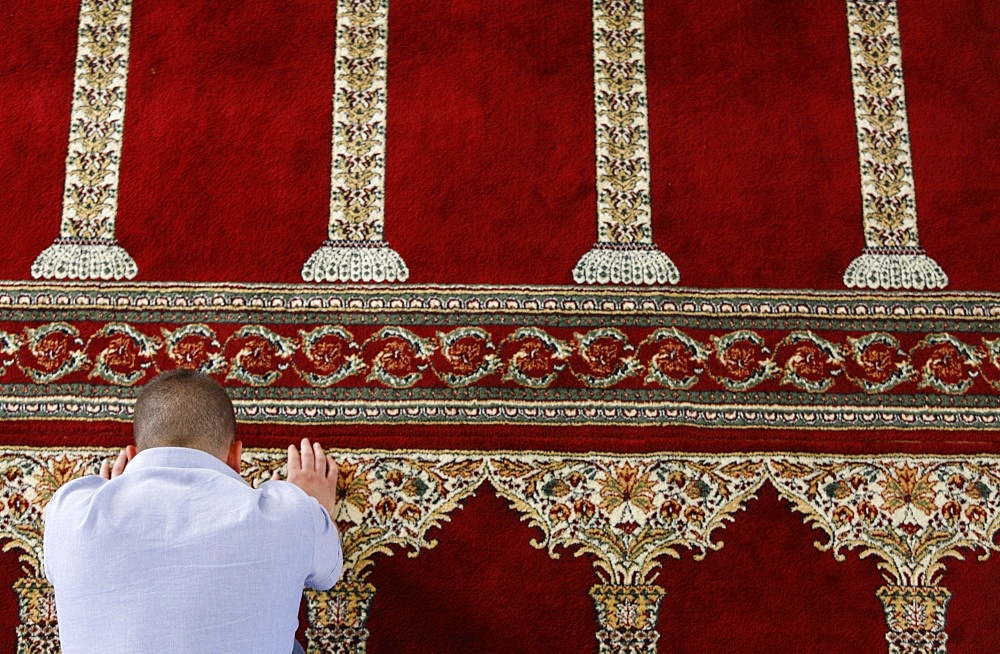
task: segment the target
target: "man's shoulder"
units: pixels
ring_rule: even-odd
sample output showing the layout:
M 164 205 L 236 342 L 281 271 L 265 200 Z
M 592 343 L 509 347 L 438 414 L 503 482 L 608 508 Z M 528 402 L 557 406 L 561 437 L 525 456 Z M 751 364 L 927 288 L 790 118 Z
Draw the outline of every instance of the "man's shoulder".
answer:
M 95 500 L 107 481 L 100 476 L 89 475 L 84 477 L 71 480 L 56 490 L 47 503 L 44 510 L 45 540 L 48 547 L 51 535 L 65 533 L 67 529 L 73 529 L 91 509 Z
M 261 495 L 262 506 L 276 505 L 272 508 L 280 507 L 284 510 L 291 509 L 310 513 L 321 508 L 318 502 L 299 487 L 289 482 L 282 480 L 270 480 L 261 484 L 257 490 Z
M 97 475 L 87 475 L 67 482 L 57 489 L 48 502 L 49 509 L 71 499 L 82 499 L 91 496 L 103 487 L 107 480 Z

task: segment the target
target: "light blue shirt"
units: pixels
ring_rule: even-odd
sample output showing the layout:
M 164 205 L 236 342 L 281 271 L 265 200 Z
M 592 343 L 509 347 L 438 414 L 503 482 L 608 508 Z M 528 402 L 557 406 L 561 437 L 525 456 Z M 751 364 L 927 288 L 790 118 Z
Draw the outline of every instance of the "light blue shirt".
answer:
M 128 464 L 123 474 L 109 482 L 96 475 L 70 481 L 55 493 L 46 510 L 44 541 L 44 570 L 55 591 L 60 638 L 63 652 L 192 652 L 287 653 L 292 649 L 303 585 L 326 591 L 338 580 L 342 569 L 341 545 L 335 524 L 316 500 L 286 481 L 268 481 L 255 490 L 221 460 L 195 449 L 162 447 L 143 450 Z

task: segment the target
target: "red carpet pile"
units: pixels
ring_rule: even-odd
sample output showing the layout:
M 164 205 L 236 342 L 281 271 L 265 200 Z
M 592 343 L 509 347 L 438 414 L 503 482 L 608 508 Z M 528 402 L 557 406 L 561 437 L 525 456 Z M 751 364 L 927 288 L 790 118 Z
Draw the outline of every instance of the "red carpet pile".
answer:
M 0 200 L 7 213 L 0 228 L 0 517 L 0 651 L 58 651 L 56 615 L 40 561 L 44 503 L 64 481 L 90 472 L 130 439 L 130 411 L 139 387 L 160 372 L 182 366 L 200 369 L 225 383 L 236 403 L 248 480 L 256 484 L 280 465 L 284 446 L 307 435 L 342 460 L 340 524 L 346 552 L 346 577 L 331 592 L 306 594 L 300 636 L 316 652 L 986 652 L 1000 649 L 996 530 L 1000 524 L 1000 287 L 994 253 L 1000 222 L 1000 88 L 995 79 L 1000 6 L 981 0 L 944 2 L 752 0 L 543 2 L 364 0 L 222 3 L 85 0 L 54 4 L 18 3 L 0 8 Z

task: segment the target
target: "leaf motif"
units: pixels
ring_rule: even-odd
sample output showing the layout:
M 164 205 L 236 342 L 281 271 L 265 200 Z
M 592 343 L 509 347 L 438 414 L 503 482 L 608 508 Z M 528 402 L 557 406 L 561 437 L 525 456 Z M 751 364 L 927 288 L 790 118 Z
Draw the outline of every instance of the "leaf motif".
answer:
M 772 461 L 771 465 L 781 478 L 794 479 L 807 477 L 813 472 L 814 468 L 809 465 L 795 461 L 782 460 Z
M 507 478 L 523 477 L 533 470 L 534 466 L 524 461 L 507 459 L 494 459 L 492 462 L 492 468 L 499 476 Z
M 446 477 L 470 478 L 476 476 L 481 468 L 481 464 L 479 461 L 468 459 L 470 460 L 462 460 L 445 463 L 438 466 L 438 470 Z
M 750 479 L 755 478 L 759 476 L 762 463 L 757 461 L 748 461 L 734 462 L 727 464 L 721 468 L 720 472 L 728 477 Z

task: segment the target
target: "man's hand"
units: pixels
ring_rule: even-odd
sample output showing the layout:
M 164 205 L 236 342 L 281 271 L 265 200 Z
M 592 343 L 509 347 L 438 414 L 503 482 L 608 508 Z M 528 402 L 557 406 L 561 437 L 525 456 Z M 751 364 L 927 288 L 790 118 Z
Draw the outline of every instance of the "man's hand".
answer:
M 297 486 L 314 498 L 325 508 L 332 519 L 335 515 L 337 496 L 338 466 L 331 457 L 327 456 L 319 443 L 311 443 L 306 437 L 301 440 L 301 452 L 294 444 L 289 446 L 287 463 L 288 473 L 287 481 Z M 275 472 L 271 479 L 279 479 L 279 475 Z
M 122 449 L 112 467 L 107 460 L 102 461 L 99 474 L 105 479 L 109 480 L 118 477 L 123 473 L 126 466 L 132 459 L 136 455 L 137 451 L 135 445 L 129 445 Z

